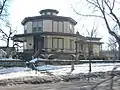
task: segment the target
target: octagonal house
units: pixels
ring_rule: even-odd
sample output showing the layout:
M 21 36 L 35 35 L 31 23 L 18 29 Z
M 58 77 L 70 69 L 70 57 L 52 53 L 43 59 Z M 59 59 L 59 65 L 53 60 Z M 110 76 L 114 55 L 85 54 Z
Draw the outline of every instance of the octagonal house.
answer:
M 57 57 L 55 58 L 64 59 L 71 59 L 68 57 L 72 54 L 76 54 L 76 50 L 77 52 L 81 52 L 85 51 L 84 48 L 86 47 L 85 43 L 81 43 L 81 42 L 85 42 L 85 37 L 79 34 L 80 33 L 75 33 L 75 29 L 74 26 L 78 23 L 73 19 L 69 17 L 59 16 L 56 15 L 59 13 L 57 10 L 49 9 L 45 9 L 40 11 L 41 16 L 28 17 L 24 18 L 23 22 L 22 20 L 22 24 L 24 27 L 24 34 L 22 34 L 14 35 L 13 38 L 14 42 L 22 42 L 23 44 L 23 56 L 25 60 L 28 60 L 32 58 L 32 55 L 35 59 L 35 57 L 39 57 L 44 55 L 46 54 L 48 55 L 53 54 Z M 77 40 L 75 39 L 80 40 L 80 42 L 74 42 Z M 78 45 L 79 44 L 79 47 L 77 47 Z M 77 44 L 75 43 L 79 43 Z M 82 45 L 82 49 L 81 47 Z

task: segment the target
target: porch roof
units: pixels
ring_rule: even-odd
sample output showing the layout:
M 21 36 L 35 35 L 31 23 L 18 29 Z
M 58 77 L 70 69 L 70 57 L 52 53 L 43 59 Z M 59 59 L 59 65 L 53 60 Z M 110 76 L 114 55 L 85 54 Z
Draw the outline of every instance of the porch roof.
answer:
M 104 44 L 104 42 L 97 42 L 93 41 L 89 42 L 86 41 L 86 43 L 91 44 L 89 43 L 100 44 Z
M 93 37 L 86 37 L 86 40 L 98 40 L 98 41 L 102 39 L 103 38 Z

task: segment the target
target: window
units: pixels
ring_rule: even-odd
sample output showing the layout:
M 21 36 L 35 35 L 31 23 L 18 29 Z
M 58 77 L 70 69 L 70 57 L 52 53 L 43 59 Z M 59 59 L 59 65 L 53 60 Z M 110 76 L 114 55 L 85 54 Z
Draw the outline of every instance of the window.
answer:
M 52 13 L 52 15 L 56 15 L 56 13 Z
M 58 45 L 59 43 L 58 47 L 59 49 L 63 49 L 64 43 L 63 38 L 59 38 L 58 41 Z
M 70 50 L 73 50 L 73 41 L 74 40 L 70 39 Z
M 24 26 L 24 32 L 26 35 L 27 31 L 28 28 L 26 23 Z
M 47 12 L 47 15 L 51 15 L 51 12 Z
M 63 32 L 63 26 L 62 22 L 58 22 L 59 24 L 58 32 Z
M 58 30 L 57 25 L 57 21 L 53 21 L 53 32 L 57 32 L 57 28 Z
M 36 32 L 37 31 L 37 27 L 33 27 L 33 31 Z
M 63 49 L 64 47 L 64 39 L 62 38 L 52 38 L 52 48 L 59 49 Z
M 91 43 L 88 44 L 88 49 L 91 55 L 93 52 L 93 44 Z
M 75 33 L 73 31 L 73 27 L 71 23 L 70 22 L 69 27 L 70 33 Z
M 45 13 L 40 14 L 43 15 L 45 15 Z
M 42 31 L 43 26 L 42 21 L 38 21 L 37 25 L 38 23 L 38 31 Z
M 53 32 L 64 32 L 64 31 L 63 28 L 64 30 L 63 24 L 64 26 L 64 23 L 60 21 L 53 21 Z
M 83 47 L 84 48 L 83 44 L 80 44 L 80 51 L 83 51 Z
M 43 31 L 43 23 L 40 19 L 40 21 L 33 21 L 33 32 L 39 32 Z
M 54 49 L 58 48 L 58 45 L 57 38 L 53 38 L 52 41 L 52 45 L 53 43 L 52 48 L 56 48 Z

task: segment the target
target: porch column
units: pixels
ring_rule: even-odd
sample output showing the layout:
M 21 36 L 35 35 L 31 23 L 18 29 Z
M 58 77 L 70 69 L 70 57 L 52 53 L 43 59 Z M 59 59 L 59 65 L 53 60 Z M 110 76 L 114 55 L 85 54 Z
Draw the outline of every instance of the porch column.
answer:
M 99 56 L 101 57 L 102 49 L 102 43 L 100 46 Z
M 48 40 L 46 35 L 44 38 L 44 45 L 45 51 L 47 51 L 48 45 Z

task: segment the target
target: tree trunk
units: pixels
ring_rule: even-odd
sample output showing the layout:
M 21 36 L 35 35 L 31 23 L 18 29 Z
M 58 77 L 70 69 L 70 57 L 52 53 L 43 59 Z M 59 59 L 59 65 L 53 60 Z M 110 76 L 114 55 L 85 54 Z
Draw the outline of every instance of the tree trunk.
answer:
M 5 47 L 9 47 L 9 37 L 7 40 L 7 46 Z
M 118 60 L 120 60 L 120 41 L 118 41 Z
M 120 60 L 120 43 L 118 43 L 119 47 L 118 48 L 118 60 Z

